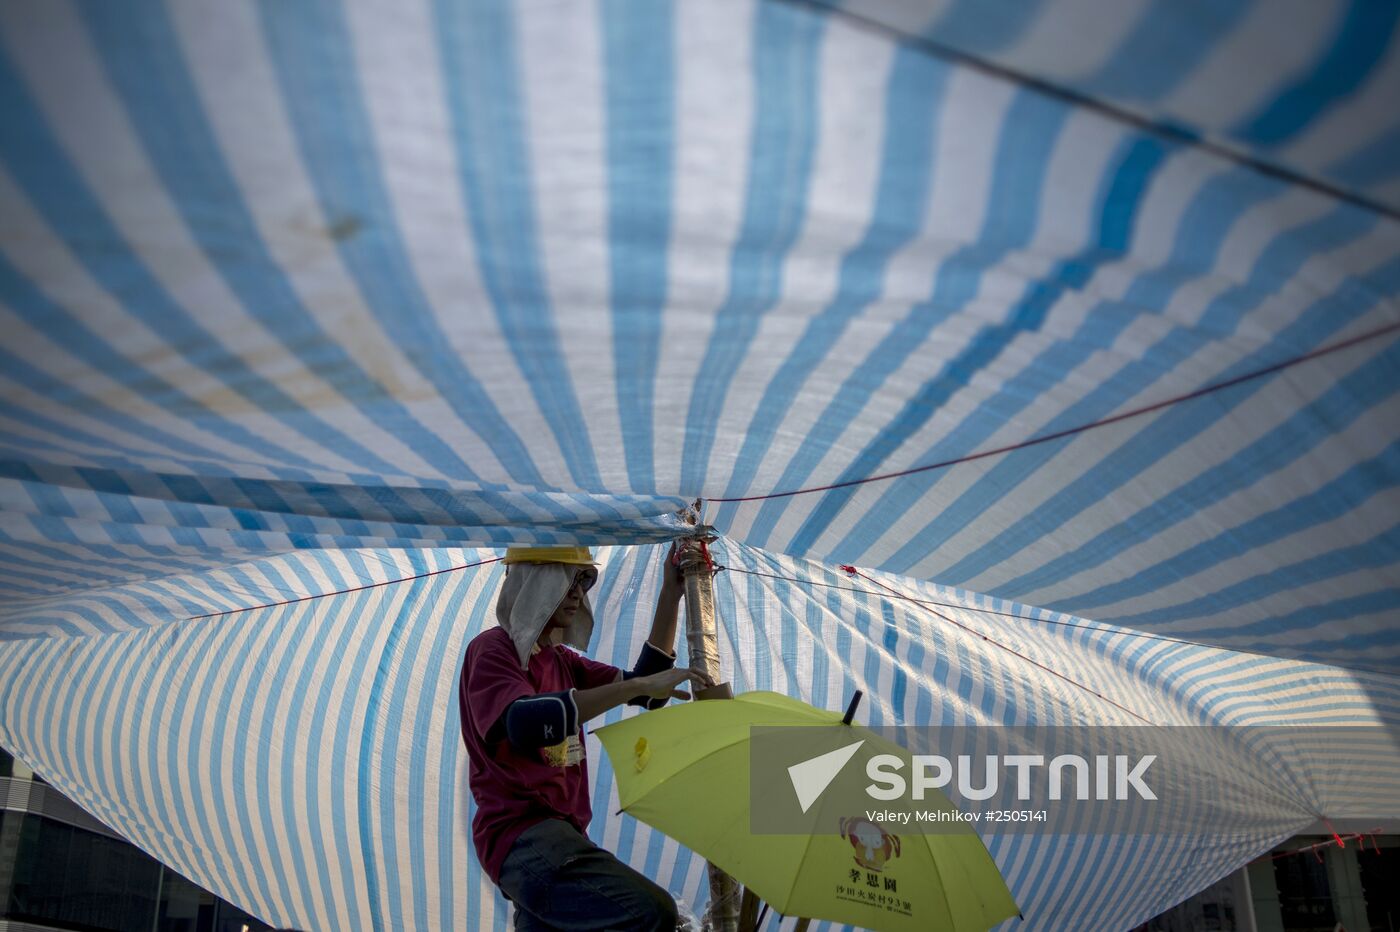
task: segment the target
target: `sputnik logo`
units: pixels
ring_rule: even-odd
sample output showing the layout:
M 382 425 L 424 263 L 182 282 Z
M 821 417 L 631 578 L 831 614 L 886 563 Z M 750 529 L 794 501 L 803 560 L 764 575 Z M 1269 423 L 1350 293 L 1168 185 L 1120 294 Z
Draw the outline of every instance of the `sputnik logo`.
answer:
M 802 811 L 805 814 L 864 743 L 863 739 L 845 746 L 798 763 L 787 768 L 789 776 Z

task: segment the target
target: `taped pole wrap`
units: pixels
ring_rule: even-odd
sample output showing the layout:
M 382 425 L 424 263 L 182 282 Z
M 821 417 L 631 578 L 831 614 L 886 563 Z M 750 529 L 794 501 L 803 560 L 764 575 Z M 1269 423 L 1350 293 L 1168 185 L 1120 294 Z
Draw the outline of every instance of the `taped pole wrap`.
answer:
M 715 538 L 697 527 L 698 534 L 688 539 L 699 544 L 681 550 L 678 559 L 684 580 L 686 605 L 686 632 L 690 667 L 706 674 L 715 686 L 695 691 L 695 699 L 732 698 L 732 689 L 722 678 L 717 621 L 713 588 L 715 568 L 708 551 L 708 544 Z M 703 927 L 718 932 L 737 932 L 742 893 L 737 881 L 713 864 L 709 864 L 710 900 Z

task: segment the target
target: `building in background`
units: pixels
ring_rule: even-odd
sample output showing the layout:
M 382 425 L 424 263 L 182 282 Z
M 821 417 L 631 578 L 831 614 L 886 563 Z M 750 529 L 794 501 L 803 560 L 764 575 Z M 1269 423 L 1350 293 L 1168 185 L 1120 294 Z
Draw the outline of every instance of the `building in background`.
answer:
M 1351 833 L 1372 831 L 1360 826 L 1339 827 L 1346 847 L 1339 846 L 1331 834 L 1303 833 L 1138 928 L 1135 932 L 1400 932 L 1400 835 L 1380 832 L 1354 837 Z
M 99 932 L 262 932 L 270 927 L 167 868 L 114 833 L 32 773 L 24 763 L 0 749 L 0 932 L 46 932 L 52 930 Z

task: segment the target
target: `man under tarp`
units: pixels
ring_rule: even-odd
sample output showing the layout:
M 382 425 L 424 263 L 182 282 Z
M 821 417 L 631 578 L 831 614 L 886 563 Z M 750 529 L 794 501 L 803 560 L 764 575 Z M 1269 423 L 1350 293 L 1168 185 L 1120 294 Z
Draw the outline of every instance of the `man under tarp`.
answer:
M 582 724 L 623 703 L 658 709 L 672 697 L 687 698 L 675 688 L 686 681 L 709 686 L 704 674 L 674 666 L 678 606 L 685 590 L 674 562 L 675 545 L 667 558 L 650 634 L 630 672 L 586 658 L 571 648 L 587 649 L 594 622 L 587 594 L 599 576 L 590 551 L 582 547 L 510 548 L 506 555 L 507 573 L 496 602 L 497 627 L 485 630 L 467 646 L 459 688 L 462 731 L 470 762 L 470 786 L 477 807 L 472 832 L 476 852 L 486 873 L 516 906 L 516 929 L 655 930 L 676 928 L 677 907 L 666 890 L 591 843 L 585 834 L 591 815 Z

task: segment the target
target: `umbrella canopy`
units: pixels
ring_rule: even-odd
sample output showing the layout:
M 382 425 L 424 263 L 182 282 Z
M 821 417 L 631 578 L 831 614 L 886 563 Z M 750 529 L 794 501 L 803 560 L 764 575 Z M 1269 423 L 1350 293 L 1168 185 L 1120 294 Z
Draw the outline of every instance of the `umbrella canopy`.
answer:
M 856 813 L 833 809 L 829 792 L 803 802 L 804 826 L 788 826 L 789 833 L 751 832 L 751 814 L 792 798 L 796 784 L 773 780 L 751 785 L 754 728 L 794 727 L 805 754 L 840 754 L 859 742 L 866 751 L 911 757 L 903 748 L 863 727 L 842 724 L 842 716 L 774 692 L 750 692 L 725 700 L 675 706 L 608 726 L 595 733 L 613 761 L 621 810 L 666 833 L 725 870 L 783 915 L 827 919 L 875 930 L 984 930 L 1020 912 L 982 841 L 972 829 L 934 834 L 894 834 Z M 945 796 L 930 793 L 928 807 L 952 808 Z M 829 727 L 813 734 L 812 727 L 841 725 L 834 735 Z M 772 733 L 758 732 L 759 741 Z
M 818 705 L 862 687 L 879 722 L 1150 720 L 1161 724 L 1400 723 L 1400 446 L 1399 36 L 1396 4 L 1261 0 L 1206 5 L 1127 0 L 887 0 L 845 3 L 426 0 L 0 4 L 0 741 L 103 820 L 188 876 L 275 924 L 309 929 L 504 928 L 507 907 L 474 865 L 452 687 L 464 642 L 488 622 L 504 545 L 594 546 L 602 564 L 595 655 L 630 665 L 655 570 L 645 546 L 688 531 L 677 512 L 699 497 L 717 534 L 727 673 L 738 689 L 776 689 Z M 1368 790 L 1311 758 L 1280 770 L 1270 806 L 1242 806 L 1230 838 L 988 838 L 1031 929 L 1132 927 Z M 599 816 L 596 837 L 692 903 L 703 894 L 695 860 L 644 826 Z M 615 785 L 604 766 L 593 791 L 601 814 Z

